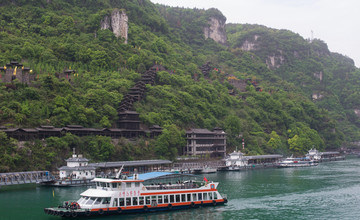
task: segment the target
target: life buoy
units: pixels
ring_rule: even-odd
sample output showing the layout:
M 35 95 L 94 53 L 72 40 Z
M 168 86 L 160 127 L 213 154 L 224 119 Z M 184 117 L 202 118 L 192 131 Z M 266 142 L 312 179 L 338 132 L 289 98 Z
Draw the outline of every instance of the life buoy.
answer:
M 168 207 L 170 209 L 172 209 L 173 205 L 171 204 L 169 204 Z
M 77 212 L 73 212 L 72 211 L 71 216 L 75 218 L 75 216 L 76 218 L 78 214 L 77 213 Z
M 216 200 L 213 200 L 212 202 L 213 206 L 216 206 L 217 204 Z
M 86 216 L 90 216 L 91 214 L 91 213 L 88 209 L 85 213 Z
M 118 207 L 117 209 L 117 213 L 122 213 L 122 208 Z
M 195 207 L 195 203 L 193 202 L 192 201 L 190 205 L 193 209 Z
M 102 215 L 104 214 L 104 210 L 103 209 L 99 209 L 98 212 L 101 216 Z
M 143 208 L 145 212 L 146 211 L 148 210 L 148 206 L 145 205 Z

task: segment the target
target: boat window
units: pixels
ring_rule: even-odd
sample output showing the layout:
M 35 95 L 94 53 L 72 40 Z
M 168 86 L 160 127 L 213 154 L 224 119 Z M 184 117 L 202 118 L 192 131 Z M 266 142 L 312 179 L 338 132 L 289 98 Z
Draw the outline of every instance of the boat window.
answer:
M 187 194 L 187 201 L 191 201 L 191 194 Z
M 95 199 L 95 198 L 90 197 L 88 201 L 85 203 L 89 205 L 94 203 Z
M 101 187 L 106 187 L 106 183 L 101 182 Z
M 132 198 L 128 197 L 126 199 L 126 206 L 131 206 L 131 199 Z
M 113 203 L 113 207 L 117 207 L 118 205 L 118 198 L 114 198 Z
M 100 182 L 96 182 L 96 184 L 99 188 L 100 186 Z
M 174 195 L 170 195 L 170 203 L 173 203 L 174 201 Z
M 106 183 L 106 185 L 109 189 L 110 187 L 110 183 Z
M 156 200 L 157 196 L 151 196 L 151 204 L 157 203 L 156 202 Z
M 86 204 L 86 203 L 89 198 L 90 197 L 84 197 L 84 200 L 83 198 L 82 204 Z
M 202 193 L 198 193 L 198 200 L 201 201 L 202 199 Z
M 132 204 L 134 205 L 138 205 L 138 197 L 133 197 L 133 201 Z
M 124 204 L 124 198 L 119 198 L 119 202 L 120 206 L 124 206 L 125 202 Z
M 158 196 L 158 204 L 162 204 L 163 202 L 163 197 L 162 196 Z
M 78 204 L 79 202 L 79 204 L 83 202 L 85 198 L 83 197 L 81 197 L 77 202 Z
M 126 184 L 126 188 L 131 188 L 131 182 L 127 182 Z
M 136 182 L 135 185 L 135 187 L 140 187 L 140 183 L 138 182 Z
M 213 194 L 214 193 L 210 192 L 207 194 L 209 195 L 209 199 L 212 200 L 213 198 Z
M 214 198 L 216 201 L 217 197 L 217 192 L 214 192 Z
M 185 194 L 181 194 L 181 200 L 182 202 L 186 202 L 186 195 Z
M 145 199 L 146 205 L 149 205 L 150 203 L 150 196 L 146 196 Z
M 104 198 L 102 204 L 110 204 L 110 199 L 111 198 L 108 197 Z
M 168 195 L 164 195 L 164 203 L 169 203 L 169 196 Z
M 192 201 L 197 201 L 197 198 L 196 193 L 191 194 L 193 195 Z
M 144 205 L 144 197 L 139 197 L 139 205 Z
M 112 188 L 117 188 L 117 185 L 119 184 L 115 183 L 112 183 Z
M 180 194 L 177 194 L 176 196 L 175 194 L 176 202 L 180 202 Z
M 207 200 L 207 193 L 203 193 L 203 200 Z
M 98 198 L 95 200 L 95 204 L 100 204 L 102 199 L 103 198 Z

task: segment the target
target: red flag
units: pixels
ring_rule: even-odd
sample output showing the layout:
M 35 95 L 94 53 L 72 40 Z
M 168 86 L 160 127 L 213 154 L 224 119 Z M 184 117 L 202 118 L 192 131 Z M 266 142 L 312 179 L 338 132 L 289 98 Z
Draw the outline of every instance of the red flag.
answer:
M 207 178 L 204 176 L 204 181 L 208 182 Z

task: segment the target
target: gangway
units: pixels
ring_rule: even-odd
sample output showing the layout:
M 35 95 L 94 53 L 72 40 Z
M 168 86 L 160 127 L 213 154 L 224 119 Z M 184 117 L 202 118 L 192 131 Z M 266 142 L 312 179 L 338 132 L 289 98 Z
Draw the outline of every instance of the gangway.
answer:
M 0 188 L 1 186 L 14 185 L 24 184 L 35 183 L 39 183 L 47 181 L 50 181 L 55 179 L 53 175 L 48 171 L 29 171 L 27 172 L 20 172 L 4 173 L 0 173 Z

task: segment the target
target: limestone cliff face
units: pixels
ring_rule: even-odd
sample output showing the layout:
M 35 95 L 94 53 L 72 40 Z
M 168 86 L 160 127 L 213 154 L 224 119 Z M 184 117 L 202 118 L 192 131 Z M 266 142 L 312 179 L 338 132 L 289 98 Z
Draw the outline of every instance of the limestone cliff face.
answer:
M 212 39 L 217 42 L 222 44 L 226 44 L 227 40 L 227 37 L 225 29 L 225 24 L 226 20 L 218 19 L 219 18 L 210 17 L 208 23 L 209 26 L 208 27 L 204 27 L 204 33 L 205 39 L 209 39 L 208 38 Z
M 122 10 L 114 9 L 111 14 L 104 17 L 100 24 L 102 30 L 103 29 L 108 29 L 112 31 L 115 35 L 117 37 L 121 37 L 125 39 L 123 43 L 127 44 L 128 34 L 128 17 L 124 10 Z
M 285 58 L 283 54 L 283 51 L 278 49 L 278 50 L 273 52 L 273 53 L 268 55 L 265 59 L 265 62 L 269 69 L 273 69 L 278 68 L 285 62 Z M 249 51 L 255 51 L 260 50 L 262 49 L 261 44 L 261 40 L 262 40 L 260 35 L 259 35 L 256 34 L 251 37 L 245 40 L 240 47 L 242 50 Z

